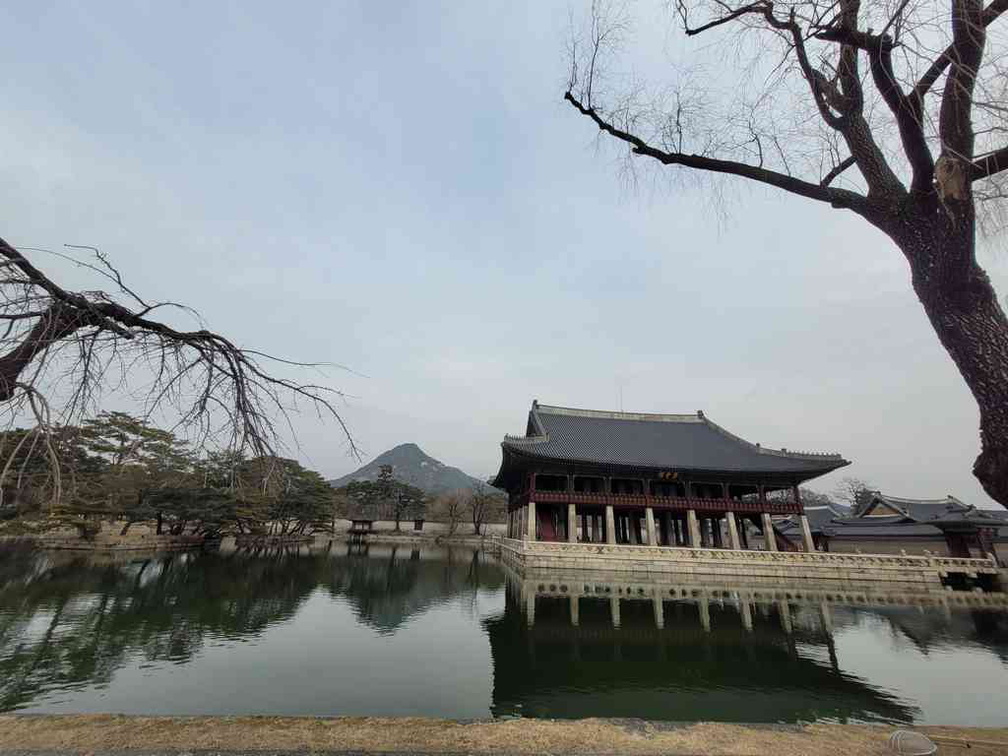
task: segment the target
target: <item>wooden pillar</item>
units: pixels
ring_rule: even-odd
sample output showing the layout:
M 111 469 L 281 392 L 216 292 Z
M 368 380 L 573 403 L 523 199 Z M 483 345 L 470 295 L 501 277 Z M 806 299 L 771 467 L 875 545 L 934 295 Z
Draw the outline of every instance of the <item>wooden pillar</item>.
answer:
M 716 515 L 710 518 L 713 544 L 715 548 L 723 548 L 722 525 L 720 516 Z
M 605 528 L 606 542 L 609 544 L 616 544 L 615 527 L 615 520 L 613 506 L 608 504 L 605 511 Z
M 647 537 L 647 545 L 652 546 L 657 546 L 656 531 L 653 510 L 650 506 L 645 509 L 645 514 Z
M 735 550 L 741 550 L 742 547 L 739 536 L 738 529 L 734 512 L 728 511 L 725 516 L 727 524 L 729 543 L 729 548 Z
M 689 540 L 689 545 L 694 548 L 698 548 L 701 546 L 699 522 L 695 510 L 691 509 L 687 511 L 687 513 Z
M 529 541 L 536 541 L 536 507 L 535 502 L 530 500 L 528 503 L 527 508 L 526 539 Z
M 575 543 L 578 541 L 577 530 L 577 524 L 576 505 L 573 503 L 568 503 L 568 509 L 567 526 L 568 530 L 567 537 L 568 542 Z
M 765 546 L 767 551 L 778 551 L 775 532 L 773 526 L 771 517 L 769 513 L 764 512 L 762 514 L 762 518 Z
M 581 518 L 581 542 L 590 542 L 591 540 L 589 533 L 588 519 L 588 515 L 582 511 Z

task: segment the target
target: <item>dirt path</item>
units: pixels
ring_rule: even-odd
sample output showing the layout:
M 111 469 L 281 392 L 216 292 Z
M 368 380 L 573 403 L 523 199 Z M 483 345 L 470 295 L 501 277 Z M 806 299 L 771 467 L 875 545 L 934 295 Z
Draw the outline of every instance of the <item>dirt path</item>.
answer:
M 849 725 L 751 726 L 711 723 L 678 725 L 631 720 L 590 720 L 559 721 L 526 719 L 471 722 L 424 719 L 253 717 L 144 717 L 101 715 L 42 716 L 0 715 L 0 751 L 100 752 L 126 750 L 163 751 L 290 751 L 425 752 L 493 754 L 700 754 L 745 756 L 855 756 L 891 753 L 885 744 L 894 727 Z M 941 753 L 977 756 L 1008 754 L 1008 728 L 991 729 L 940 727 L 916 728 L 938 741 Z

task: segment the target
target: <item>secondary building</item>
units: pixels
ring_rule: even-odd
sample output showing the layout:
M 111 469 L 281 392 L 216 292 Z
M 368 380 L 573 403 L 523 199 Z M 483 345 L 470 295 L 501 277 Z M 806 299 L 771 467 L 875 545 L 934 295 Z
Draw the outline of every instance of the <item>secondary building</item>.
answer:
M 504 438 L 502 463 L 493 485 L 508 492 L 508 537 L 525 540 L 661 546 L 750 549 L 748 532 L 763 534 L 760 541 L 768 551 L 779 548 L 771 517 L 793 515 L 802 532 L 801 545 L 808 551 L 815 549 L 799 492 L 799 485 L 850 463 L 839 455 L 771 449 L 735 436 L 700 413 L 684 415 L 626 413 L 547 406 L 534 401 L 529 412 L 525 436 Z M 788 491 L 790 496 L 767 496 L 778 491 Z
M 1008 510 L 980 510 L 950 495 L 940 499 L 915 499 L 898 497 L 876 491 L 869 492 L 855 514 L 843 513 L 828 505 L 806 508 L 805 512 L 816 548 L 822 552 L 889 554 L 922 554 L 926 552 L 957 557 L 983 557 L 989 554 L 999 557 L 998 550 L 1008 543 Z M 802 541 L 802 525 L 797 517 L 777 523 L 778 536 L 792 545 Z

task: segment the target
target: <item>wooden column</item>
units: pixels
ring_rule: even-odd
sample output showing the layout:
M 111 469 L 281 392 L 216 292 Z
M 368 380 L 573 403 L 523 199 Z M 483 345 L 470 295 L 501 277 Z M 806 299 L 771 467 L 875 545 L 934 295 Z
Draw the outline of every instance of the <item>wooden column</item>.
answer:
M 762 520 L 764 535 L 765 547 L 767 551 L 778 551 L 775 532 L 773 526 L 771 517 L 769 513 L 764 512 L 762 515 Z
M 578 541 L 577 530 L 577 524 L 576 505 L 573 503 L 568 503 L 568 515 L 567 519 L 568 523 L 567 541 L 571 543 L 575 543 Z
M 605 512 L 605 528 L 606 542 L 609 544 L 614 544 L 616 543 L 614 510 L 612 504 L 607 504 Z
M 647 536 L 647 545 L 652 546 L 657 546 L 656 531 L 653 510 L 650 506 L 645 509 L 645 516 Z
M 729 548 L 736 550 L 741 550 L 742 548 L 735 516 L 733 512 L 730 511 L 725 514 L 727 524 L 729 543 Z
M 536 541 L 536 519 L 535 502 L 530 500 L 526 508 L 527 510 L 526 517 L 527 519 L 525 536 L 528 541 Z
M 700 530 L 696 510 L 690 509 L 687 513 L 689 540 L 690 541 L 689 545 L 694 548 L 701 548 Z

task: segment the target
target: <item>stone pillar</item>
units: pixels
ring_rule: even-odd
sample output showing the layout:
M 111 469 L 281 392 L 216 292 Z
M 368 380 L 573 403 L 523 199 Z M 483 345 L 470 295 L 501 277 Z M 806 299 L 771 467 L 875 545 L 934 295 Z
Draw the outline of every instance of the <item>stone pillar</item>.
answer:
M 617 597 L 611 597 L 610 599 L 611 619 L 613 627 L 619 628 L 621 624 L 620 607 L 620 599 Z
M 535 624 L 535 593 L 533 585 L 528 585 L 528 589 L 525 596 L 526 614 L 526 621 L 528 626 L 531 627 Z
M 743 627 L 750 632 L 753 630 L 753 622 L 751 608 L 747 599 L 745 599 L 741 602 L 740 609 Z
M 570 617 L 571 625 L 575 627 L 579 625 L 579 599 L 577 595 L 571 595 L 569 599 L 570 603 Z
M 576 507 L 574 503 L 568 503 L 568 515 L 567 519 L 568 523 L 568 536 L 567 540 L 571 543 L 575 543 L 578 541 L 577 528 L 577 522 Z
M 820 602 L 819 611 L 823 630 L 827 633 L 831 632 L 833 628 L 832 625 L 831 614 L 829 606 L 825 601 Z
M 615 529 L 615 522 L 614 511 L 611 504 L 606 506 L 605 517 L 606 518 L 605 525 L 606 542 L 609 544 L 616 544 Z
M 655 595 L 652 600 L 656 626 L 659 630 L 664 628 L 664 621 L 663 604 L 661 595 Z
M 792 622 L 789 604 L 784 599 L 778 602 L 780 618 L 782 627 L 786 633 L 790 635 L 792 632 Z
M 657 546 L 656 530 L 653 509 L 650 507 L 646 507 L 645 514 L 647 537 L 647 545 L 652 546 Z
M 741 550 L 742 546 L 740 541 L 738 529 L 734 512 L 728 511 L 725 516 L 727 524 L 729 543 L 729 548 L 735 550 Z
M 526 539 L 529 541 L 536 541 L 536 520 L 535 501 L 528 501 L 526 517 L 527 519 L 526 528 Z
M 701 624 L 705 632 L 709 632 L 711 628 L 709 605 L 709 601 L 706 595 L 699 599 L 699 612 Z
M 770 514 L 764 512 L 762 515 L 762 519 L 764 535 L 765 547 L 767 551 L 778 551 L 775 533 Z
M 800 521 L 804 546 L 806 552 L 811 553 L 816 551 L 813 537 L 812 536 L 808 519 L 805 514 L 800 514 Z
M 689 545 L 694 548 L 700 548 L 701 546 L 700 531 L 698 519 L 695 510 L 691 509 L 687 511 L 689 538 Z

